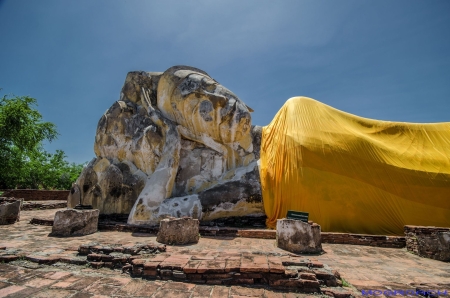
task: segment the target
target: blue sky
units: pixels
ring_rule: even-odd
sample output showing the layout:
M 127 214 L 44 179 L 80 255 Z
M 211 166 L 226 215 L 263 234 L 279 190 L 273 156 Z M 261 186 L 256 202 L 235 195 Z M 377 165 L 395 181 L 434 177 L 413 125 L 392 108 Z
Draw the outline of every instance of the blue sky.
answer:
M 450 122 L 450 1 L 381 0 L 295 1 L 182 1 L 104 0 L 50 1 L 0 0 L 0 94 L 28 95 L 37 99 L 44 120 L 56 123 L 60 134 L 59 139 L 45 146 L 47 150 L 63 149 L 71 162 L 85 162 L 94 157 L 93 144 L 97 123 L 103 113 L 118 99 L 127 72 L 135 70 L 163 71 L 171 66 L 181 64 L 201 68 L 236 94 L 255 111 L 252 115 L 252 124 L 267 125 L 288 98 L 301 95 L 311 97 L 341 110 L 365 117 L 385 120 L 415 122 Z

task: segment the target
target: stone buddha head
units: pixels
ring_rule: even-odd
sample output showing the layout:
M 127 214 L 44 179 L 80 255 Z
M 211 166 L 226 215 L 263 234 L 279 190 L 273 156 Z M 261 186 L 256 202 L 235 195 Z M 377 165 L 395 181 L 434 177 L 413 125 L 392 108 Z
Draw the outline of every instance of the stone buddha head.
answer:
M 250 113 L 252 110 L 245 105 L 236 95 L 213 79 L 205 72 L 199 69 L 187 66 L 174 66 L 164 72 L 159 81 L 157 95 L 157 107 L 165 117 L 188 129 L 188 130 L 197 135 L 203 134 L 208 136 L 218 143 L 227 144 L 231 145 L 236 151 L 240 147 L 248 152 L 252 150 L 251 129 L 251 118 Z

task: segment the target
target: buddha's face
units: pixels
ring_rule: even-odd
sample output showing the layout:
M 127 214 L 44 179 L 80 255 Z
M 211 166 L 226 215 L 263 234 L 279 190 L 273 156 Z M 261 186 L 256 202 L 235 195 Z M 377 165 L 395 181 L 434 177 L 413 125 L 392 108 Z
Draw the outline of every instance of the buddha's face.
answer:
M 157 101 L 158 107 L 166 117 L 182 125 L 197 135 L 201 134 L 205 134 L 211 137 L 216 141 L 227 144 L 236 143 L 246 150 L 251 143 L 251 116 L 248 108 L 236 95 L 204 73 L 188 69 L 180 69 L 170 72 L 170 69 L 165 72 L 160 80 L 158 87 L 158 97 Z

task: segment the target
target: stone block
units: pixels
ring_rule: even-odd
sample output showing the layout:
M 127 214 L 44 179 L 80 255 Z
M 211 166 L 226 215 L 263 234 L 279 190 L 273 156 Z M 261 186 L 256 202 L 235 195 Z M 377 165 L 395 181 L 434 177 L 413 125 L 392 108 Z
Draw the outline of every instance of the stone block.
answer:
M 424 250 L 427 250 L 427 244 L 430 245 L 430 250 L 434 248 L 435 252 L 434 256 L 431 258 L 442 261 L 450 262 L 450 232 L 438 232 L 436 236 L 436 240 L 433 240 L 427 243 L 426 239 L 423 241 L 424 245 Z
M 20 211 L 23 201 L 23 199 L 2 199 L 4 200 L 0 200 L 0 225 L 14 224 L 15 222 L 19 221 L 20 217 Z
M 278 247 L 294 253 L 318 253 L 322 252 L 321 239 L 321 232 L 320 225 L 307 223 L 298 220 L 284 219 L 279 219 L 277 222 L 276 234 L 277 232 L 277 245 Z
M 55 215 L 51 236 L 79 236 L 91 234 L 97 232 L 98 224 L 99 210 L 96 209 L 92 210 L 83 210 L 69 209 L 65 210 L 57 211 Z
M 443 261 L 450 262 L 450 229 L 441 227 L 431 227 L 409 226 L 405 226 L 406 244 L 407 242 L 407 250 L 422 257 Z
M 189 218 L 171 218 L 165 219 L 160 222 L 160 228 L 157 237 L 156 241 L 166 244 L 180 244 L 197 243 L 199 239 L 199 220 L 187 217 Z

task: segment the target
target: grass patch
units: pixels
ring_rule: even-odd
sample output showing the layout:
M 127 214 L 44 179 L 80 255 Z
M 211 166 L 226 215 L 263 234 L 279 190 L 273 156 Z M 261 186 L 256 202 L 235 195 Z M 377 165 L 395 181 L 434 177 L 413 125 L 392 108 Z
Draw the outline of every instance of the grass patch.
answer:
M 349 282 L 347 282 L 344 278 L 340 279 L 342 280 L 342 286 L 345 287 L 350 287 L 351 286 Z

